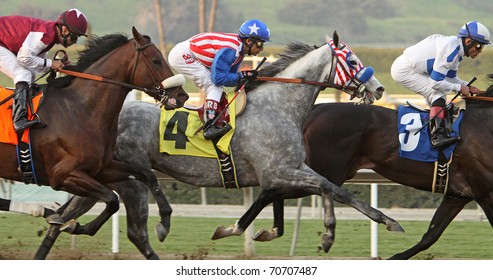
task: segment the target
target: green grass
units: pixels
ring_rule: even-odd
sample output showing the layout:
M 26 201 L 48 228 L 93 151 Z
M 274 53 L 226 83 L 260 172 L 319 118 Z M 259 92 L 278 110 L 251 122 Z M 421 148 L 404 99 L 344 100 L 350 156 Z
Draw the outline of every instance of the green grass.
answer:
M 178 259 L 190 258 L 194 255 L 223 256 L 230 258 L 242 258 L 244 250 L 244 237 L 233 237 L 212 241 L 210 237 L 218 225 L 228 226 L 236 220 L 227 218 L 190 218 L 176 217 L 172 218 L 171 232 L 163 244 L 158 241 L 152 229 L 159 220 L 155 217 L 151 217 L 149 223 L 151 244 L 159 255 L 174 255 Z M 319 250 L 320 239 L 319 234 L 324 231 L 322 220 L 302 220 L 297 248 L 295 256 L 300 258 L 365 259 L 370 258 L 370 222 L 365 220 L 338 220 L 337 225 L 336 241 L 328 255 Z M 436 244 L 429 249 L 417 255 L 414 259 L 493 259 L 493 238 L 490 225 L 486 222 L 458 221 L 451 224 Z M 44 220 L 17 214 L 0 214 L 0 251 L 17 250 L 28 251 L 32 256 L 44 237 L 47 226 Z M 383 225 L 379 225 L 379 256 L 385 258 L 409 248 L 417 243 L 428 227 L 428 221 L 402 221 L 401 225 L 405 228 L 406 233 L 394 233 L 386 231 Z M 111 222 L 107 222 L 95 236 L 77 236 L 75 249 L 70 249 L 72 237 L 64 232 L 60 237 L 52 250 L 52 254 L 74 251 L 82 254 L 91 252 L 105 254 L 111 253 Z M 255 242 L 256 256 L 285 258 L 289 256 L 292 239 L 294 220 L 286 220 L 285 236 L 270 242 Z M 124 217 L 120 219 L 120 253 L 138 254 L 137 250 L 126 237 L 126 223 Z M 255 231 L 261 228 L 271 228 L 272 220 L 260 219 L 255 222 Z M 88 216 L 81 219 L 82 224 L 94 217 Z M 139 254 L 135 259 L 144 259 Z

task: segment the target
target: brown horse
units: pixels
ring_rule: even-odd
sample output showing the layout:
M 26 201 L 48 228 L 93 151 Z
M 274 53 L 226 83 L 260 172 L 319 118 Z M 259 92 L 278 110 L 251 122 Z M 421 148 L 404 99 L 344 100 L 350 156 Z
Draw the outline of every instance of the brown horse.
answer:
M 307 154 L 306 162 L 312 169 L 337 185 L 341 185 L 346 181 L 354 177 L 359 169 L 371 169 L 394 182 L 417 189 L 432 192 L 434 163 L 421 162 L 400 157 L 397 123 L 397 111 L 379 106 L 356 106 L 346 103 L 317 105 L 309 115 L 305 124 L 304 137 Z M 483 210 L 491 225 L 493 224 L 493 165 L 490 145 L 493 141 L 493 122 L 493 86 L 491 86 L 482 97 L 466 98 L 466 108 L 460 128 L 461 140 L 455 149 L 452 163 L 449 170 L 450 176 L 447 190 L 431 221 L 428 229 L 418 244 L 403 252 L 394 255 L 390 259 L 408 259 L 427 249 L 435 243 L 450 223 L 468 202 L 475 200 Z M 274 228 L 283 228 L 283 202 L 280 198 L 299 197 L 317 193 L 300 193 L 282 196 L 275 192 L 269 192 L 264 190 L 255 203 L 259 203 L 258 208 L 274 201 Z M 272 237 L 269 231 L 263 231 L 259 233 Z M 243 219 L 249 220 L 254 218 L 244 214 Z
M 83 226 L 78 225 L 71 233 L 94 235 L 98 230 L 119 207 L 119 199 L 107 184 L 130 179 L 136 179 L 148 185 L 156 199 L 167 204 L 165 197 L 161 192 L 156 178 L 151 171 L 143 167 L 122 162 L 113 159 L 113 151 L 116 141 L 118 118 L 126 96 L 131 89 L 140 89 L 161 102 L 167 109 L 182 106 L 188 97 L 180 85 L 165 91 L 161 82 L 174 75 L 158 48 L 153 44 L 148 36 L 143 36 L 133 27 L 133 39 L 129 39 L 123 34 L 108 35 L 89 41 L 86 49 L 82 51 L 77 65 L 67 67 L 67 70 L 77 71 L 92 77 L 106 77 L 100 81 L 84 78 L 68 76 L 48 82 L 48 94 L 38 112 L 39 117 L 48 127 L 41 129 L 35 129 L 30 132 L 32 156 L 37 183 L 80 196 L 87 197 L 106 203 L 106 207 L 96 219 Z M 23 178 L 19 172 L 16 153 L 16 146 L 9 144 L 0 144 L 0 177 L 22 182 Z M 162 221 L 166 227 L 169 221 Z M 171 212 L 170 208 L 161 211 Z

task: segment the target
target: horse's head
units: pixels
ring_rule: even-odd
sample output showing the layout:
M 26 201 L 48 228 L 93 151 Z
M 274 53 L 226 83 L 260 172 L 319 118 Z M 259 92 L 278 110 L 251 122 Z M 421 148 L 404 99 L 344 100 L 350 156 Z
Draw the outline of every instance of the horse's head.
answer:
M 132 31 L 136 45 L 135 47 L 138 53 L 134 62 L 130 81 L 134 84 L 149 89 L 144 91 L 158 101 L 164 106 L 166 110 L 181 108 L 190 96 L 183 90 L 182 86 L 185 80 L 181 74 L 175 76 L 170 67 L 157 47 L 152 43 L 150 38 L 141 34 L 133 26 Z
M 334 31 L 333 39 L 326 35 L 326 40 L 332 52 L 332 69 L 329 77 L 329 81 L 343 87 L 343 90 L 351 95 L 351 99 L 357 97 L 361 99 L 360 103 L 368 104 L 372 104 L 376 99 L 380 99 L 384 93 L 385 89 L 375 76 L 373 68 L 364 66 L 360 60 L 347 44 L 340 42 L 337 32 Z

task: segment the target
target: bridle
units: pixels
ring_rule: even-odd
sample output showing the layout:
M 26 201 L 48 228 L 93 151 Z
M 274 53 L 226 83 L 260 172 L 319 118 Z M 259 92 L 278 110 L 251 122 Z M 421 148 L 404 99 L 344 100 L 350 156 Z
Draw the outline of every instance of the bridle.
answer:
M 351 96 L 351 100 L 359 94 L 365 92 L 365 85 L 355 77 L 358 73 L 366 68 L 360 63 L 355 67 L 351 67 L 349 61 L 349 56 L 354 53 L 345 45 L 340 49 L 335 46 L 333 40 L 329 40 L 328 43 L 332 53 L 331 69 L 326 79 L 326 82 L 321 82 L 301 79 L 293 78 L 265 77 L 260 76 L 255 79 L 259 81 L 272 81 L 288 83 L 304 84 L 315 85 L 323 88 L 332 88 L 344 91 L 351 91 L 355 92 Z
M 56 70 L 59 72 L 64 74 L 82 78 L 92 80 L 109 83 L 132 89 L 140 90 L 146 93 L 156 95 L 155 99 L 162 105 L 166 103 L 169 97 L 165 90 L 162 86 L 161 81 L 159 75 L 155 72 L 151 66 L 149 61 L 144 58 L 144 62 L 147 68 L 150 72 L 153 77 L 157 82 L 152 89 L 137 86 L 132 84 L 121 82 L 116 80 L 108 79 L 104 77 L 80 72 L 62 69 Z M 136 47 L 137 54 L 130 78 L 130 81 L 133 82 L 133 81 L 139 60 L 141 52 L 145 58 L 144 50 L 148 47 L 154 45 L 153 43 L 149 43 L 142 46 Z M 55 57 L 57 57 L 58 52 L 62 52 L 65 56 L 61 60 L 68 60 L 68 56 L 64 50 L 60 50 L 55 53 Z
M 356 66 L 350 63 L 350 58 L 354 53 L 346 44 L 342 44 L 342 48 L 337 47 L 332 39 L 327 42 L 331 50 L 332 54 L 331 70 L 328 79 L 330 81 L 332 81 L 336 84 L 342 86 L 346 88 L 351 85 L 355 85 L 351 88 L 354 88 L 353 94 L 351 94 L 350 100 L 354 99 L 357 95 L 365 94 L 366 90 L 364 83 L 356 78 L 359 72 L 365 70 L 366 68 L 359 60 Z

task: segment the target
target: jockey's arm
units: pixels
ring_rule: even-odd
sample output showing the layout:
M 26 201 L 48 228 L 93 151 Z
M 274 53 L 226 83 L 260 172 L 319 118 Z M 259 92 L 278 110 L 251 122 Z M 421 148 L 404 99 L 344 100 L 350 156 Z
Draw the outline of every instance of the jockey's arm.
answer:
M 233 65 L 237 58 L 236 50 L 229 48 L 223 48 L 217 52 L 212 64 L 211 69 L 211 77 L 214 84 L 222 86 L 233 87 L 237 85 L 239 80 L 238 70 L 240 63 Z
M 44 34 L 40 32 L 31 32 L 27 37 L 23 43 L 17 55 L 17 59 L 19 64 L 27 68 L 36 69 L 36 70 L 41 69 L 49 68 L 53 62 L 49 59 L 45 59 L 45 54 L 39 55 L 48 47 L 41 40 Z

